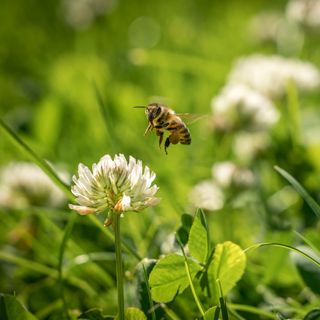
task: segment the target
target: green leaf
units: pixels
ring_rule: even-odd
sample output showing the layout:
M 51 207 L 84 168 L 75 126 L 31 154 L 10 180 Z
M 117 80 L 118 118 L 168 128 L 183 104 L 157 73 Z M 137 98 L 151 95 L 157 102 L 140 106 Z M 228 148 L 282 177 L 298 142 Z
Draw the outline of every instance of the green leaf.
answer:
M 177 231 L 176 234 L 176 238 L 178 238 L 180 242 L 184 245 L 186 245 L 188 241 L 189 234 L 193 221 L 193 217 L 189 214 L 183 214 L 181 217 L 181 225 Z
M 147 320 L 147 318 L 143 312 L 140 309 L 132 307 L 130 307 L 125 310 L 125 320 Z M 118 314 L 114 320 L 119 320 Z
M 296 179 L 283 169 L 277 166 L 274 166 L 275 170 L 287 180 L 300 195 L 306 202 L 312 210 L 317 216 L 319 219 L 320 217 L 320 207 L 319 205 L 308 193 L 301 185 Z
M 189 285 L 188 278 L 185 270 L 185 266 L 184 257 L 176 254 L 171 254 L 159 260 L 155 267 L 153 269 L 150 275 L 149 279 L 149 283 L 151 287 L 151 292 L 153 300 L 159 302 L 168 302 L 173 300 L 176 295 L 182 293 Z M 197 263 L 190 259 L 188 259 L 188 263 L 190 271 L 192 279 L 201 268 Z
M 188 244 L 190 255 L 199 261 L 199 262 L 204 263 L 206 260 L 208 252 L 208 242 L 207 231 L 206 227 L 201 215 L 201 212 L 198 212 L 195 217 L 190 231 Z
M 320 320 L 320 309 L 318 308 L 316 309 L 315 309 L 309 312 L 306 315 L 303 319 L 304 320 Z
M 320 268 L 313 263 L 296 252 L 292 251 L 291 256 L 300 275 L 306 285 L 316 294 L 320 294 L 320 288 L 319 284 L 320 282 Z M 310 248 L 306 246 L 300 246 L 296 248 L 312 257 L 320 262 L 320 257 Z
M 243 250 L 237 245 L 229 241 L 223 243 L 216 246 L 212 261 L 211 262 L 208 269 L 208 273 L 209 281 L 215 283 L 219 279 L 222 289 L 224 295 L 226 295 L 235 285 L 238 280 L 240 280 L 244 272 L 246 264 L 246 256 Z
M 3 320 L 36 320 L 36 317 L 34 316 L 25 309 L 17 299 L 16 297 L 11 295 L 1 294 L 0 297 L 0 319 Z
M 204 320 L 217 320 L 219 319 L 220 309 L 218 306 L 214 306 L 216 307 L 212 307 L 208 309 L 205 313 L 203 317 Z

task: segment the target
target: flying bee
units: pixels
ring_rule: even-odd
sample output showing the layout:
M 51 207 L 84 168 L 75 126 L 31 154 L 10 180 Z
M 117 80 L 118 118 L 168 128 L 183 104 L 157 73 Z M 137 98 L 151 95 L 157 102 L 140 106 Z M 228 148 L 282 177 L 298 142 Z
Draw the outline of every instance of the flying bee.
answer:
M 179 143 L 187 145 L 191 144 L 191 136 L 190 132 L 188 128 L 181 118 L 185 114 L 176 114 L 175 111 L 165 106 L 158 103 L 152 103 L 145 107 L 143 106 L 137 106 L 134 108 L 144 108 L 146 116 L 148 120 L 148 125 L 145 131 L 144 135 L 153 130 L 154 128 L 156 131 L 156 135 L 159 136 L 159 146 L 160 148 L 163 140 L 165 130 L 170 131 L 170 135 L 166 139 L 164 144 L 164 148 L 167 155 L 167 149 L 170 144 L 175 144 Z

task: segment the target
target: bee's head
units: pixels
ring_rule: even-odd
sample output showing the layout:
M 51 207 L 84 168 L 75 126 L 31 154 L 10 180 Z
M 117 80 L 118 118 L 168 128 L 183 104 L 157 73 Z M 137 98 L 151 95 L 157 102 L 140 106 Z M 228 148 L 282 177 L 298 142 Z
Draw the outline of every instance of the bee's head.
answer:
M 161 112 L 161 108 L 160 104 L 156 103 L 152 103 L 147 106 L 145 110 L 145 113 L 147 117 L 149 122 L 151 122 L 159 116 Z

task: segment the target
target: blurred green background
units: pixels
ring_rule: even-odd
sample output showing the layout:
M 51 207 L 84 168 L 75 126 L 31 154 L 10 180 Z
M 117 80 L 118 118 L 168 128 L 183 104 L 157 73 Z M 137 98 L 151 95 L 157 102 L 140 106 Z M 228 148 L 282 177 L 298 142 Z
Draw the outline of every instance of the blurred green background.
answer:
M 302 28 L 297 30 L 298 44 L 290 42 L 255 41 L 250 30 L 252 19 L 262 12 L 275 11 L 284 16 L 287 1 L 204 1 L 179 0 L 175 1 L 82 0 L 13 1 L 3 0 L 0 5 L 0 102 L 0 117 L 42 157 L 73 175 L 80 162 L 90 166 L 104 155 L 120 153 L 140 159 L 157 174 L 156 181 L 162 201 L 156 208 L 129 214 L 122 221 L 124 238 L 131 243 L 142 257 L 158 258 L 162 245 L 179 226 L 182 213 L 195 213 L 188 196 L 195 184 L 211 177 L 211 166 L 218 161 L 237 161 L 230 146 L 236 133 L 216 134 L 211 123 L 211 100 L 225 84 L 236 58 L 254 53 L 275 54 L 309 61 L 320 67 L 319 33 Z M 319 247 L 319 223 L 313 213 L 292 190 L 279 194 L 287 184 L 273 169 L 274 164 L 283 167 L 299 180 L 315 199 L 319 201 L 320 153 L 319 113 L 320 96 L 319 90 L 298 97 L 301 138 L 296 145 L 288 126 L 288 96 L 275 100 L 282 118 L 269 133 L 271 138 L 270 147 L 253 162 L 240 164 L 250 168 L 257 177 L 256 185 L 244 194 L 237 188 L 228 191 L 224 208 L 207 214 L 213 242 L 234 241 L 244 248 L 258 241 L 275 241 L 296 245 L 302 242 L 291 230 L 298 230 Z M 297 315 L 297 319 L 319 303 L 319 290 L 309 289 L 286 252 L 276 248 L 249 255 L 248 271 L 232 297 L 236 302 L 261 307 L 271 305 L 287 311 L 283 314 Z M 85 217 L 78 217 L 66 254 L 68 273 L 85 281 L 89 276 L 91 289 L 77 287 L 67 282 L 65 292 L 70 310 L 86 310 L 92 307 L 100 307 L 110 314 L 116 311 L 113 246 Z M 32 204 L 26 209 L 1 208 L 0 250 L 53 268 L 57 267 L 64 227 L 72 215 L 66 205 L 57 209 Z M 37 272 L 28 266 L 10 262 L 2 256 L 0 283 L 0 292 L 16 293 L 32 312 L 43 319 L 61 315 L 61 299 L 56 279 Z M 209 115 L 189 126 L 193 140 L 190 146 L 170 146 L 167 156 L 158 146 L 158 140 L 154 133 L 143 136 L 147 123 L 143 110 L 131 108 L 136 105 L 145 105 L 154 101 L 163 101 L 177 112 Z M 4 131 L 0 131 L 0 165 L 29 159 Z M 134 277 L 136 260 L 127 257 L 128 305 L 135 304 Z M 76 257 L 91 252 L 105 252 L 103 259 L 96 264 L 77 262 Z M 182 320 L 189 314 L 188 297 L 184 297 L 172 307 Z M 103 102 L 103 108 L 99 103 L 99 96 Z

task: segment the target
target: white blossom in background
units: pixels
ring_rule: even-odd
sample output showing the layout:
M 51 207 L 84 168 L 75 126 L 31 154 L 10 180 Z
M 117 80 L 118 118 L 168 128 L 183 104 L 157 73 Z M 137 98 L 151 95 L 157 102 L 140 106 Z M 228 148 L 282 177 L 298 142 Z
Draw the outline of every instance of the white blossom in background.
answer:
M 233 152 L 235 156 L 243 162 L 249 162 L 253 160 L 257 156 L 264 151 L 270 146 L 271 142 L 271 138 L 268 133 L 264 131 L 254 132 L 241 131 L 234 137 L 233 148 Z
M 198 183 L 191 191 L 189 196 L 189 200 L 192 205 L 196 207 L 212 211 L 221 209 L 224 205 L 224 194 L 220 187 L 215 183 L 211 180 L 205 180 Z
M 111 214 L 114 212 L 121 214 L 127 211 L 140 211 L 150 206 L 156 205 L 160 200 L 154 196 L 159 188 L 152 183 L 156 176 L 147 166 L 143 167 L 142 162 L 130 156 L 128 162 L 123 154 L 118 154 L 113 159 L 108 155 L 103 156 L 97 164 L 93 164 L 92 171 L 83 164 L 79 164 L 78 169 L 78 177 L 73 175 L 73 180 L 74 184 L 71 190 L 76 198 L 76 202 L 80 205 L 74 205 L 70 204 L 69 207 L 82 215 L 107 211 L 110 213 L 105 223 L 106 226 L 113 222 Z
M 304 34 L 299 26 L 293 21 L 286 18 L 282 13 L 275 11 L 264 11 L 253 17 L 249 23 L 248 30 L 249 35 L 252 40 L 256 42 L 261 43 L 269 42 L 273 43 L 277 46 L 278 52 L 284 55 L 298 55 L 301 51 L 304 41 Z
M 0 206 L 8 208 L 22 209 L 31 206 L 40 206 L 59 207 L 65 204 L 67 200 L 65 195 L 50 179 L 39 167 L 32 163 L 26 162 L 12 162 L 0 170 Z M 58 174 L 64 181 L 69 181 L 69 175 L 65 172 L 60 171 Z
M 76 29 L 83 29 L 88 27 L 98 16 L 102 16 L 113 9 L 117 3 L 117 0 L 62 0 L 62 13 L 64 17 L 66 22 L 71 26 Z
M 253 39 L 260 42 L 264 42 L 269 41 L 276 42 L 277 40 L 278 34 L 284 19 L 283 15 L 281 13 L 274 11 L 265 11 L 267 12 L 262 12 L 252 18 L 249 24 L 249 33 Z
M 220 186 L 225 189 L 233 186 L 242 187 L 248 187 L 253 185 L 255 179 L 252 171 L 246 168 L 242 168 L 237 165 L 233 162 L 229 161 L 224 161 L 216 163 L 212 166 L 212 176 L 214 181 Z
M 229 84 L 223 88 L 219 95 L 213 98 L 211 104 L 213 115 L 214 126 L 218 129 L 227 130 L 237 129 L 244 127 L 250 130 L 256 130 L 267 129 L 277 122 L 279 118 L 279 113 L 271 100 L 247 86 L 243 84 Z
M 177 252 L 177 251 L 181 250 L 179 245 L 176 242 L 176 237 L 175 233 L 171 233 L 162 241 L 160 249 L 162 254 L 169 254 L 173 252 Z
M 287 4 L 286 10 L 286 14 L 287 18 L 298 23 L 314 29 L 318 29 L 320 32 L 320 0 L 290 0 Z
M 320 84 L 320 73 L 318 68 L 311 63 L 295 59 L 290 59 L 275 55 L 268 56 L 264 55 L 256 54 L 246 57 L 240 58 L 235 64 L 229 76 L 229 83 L 234 84 L 244 84 L 266 96 L 272 98 L 280 97 L 285 95 L 288 81 L 292 80 L 300 91 L 307 91 L 319 88 Z

